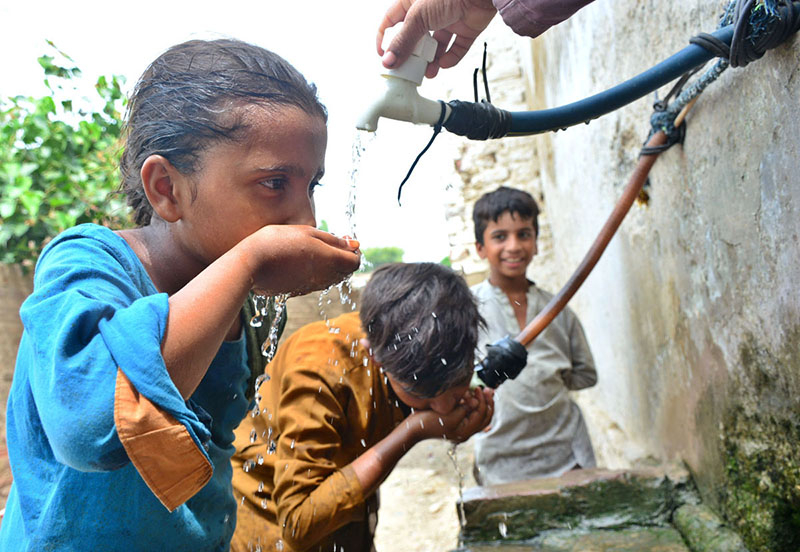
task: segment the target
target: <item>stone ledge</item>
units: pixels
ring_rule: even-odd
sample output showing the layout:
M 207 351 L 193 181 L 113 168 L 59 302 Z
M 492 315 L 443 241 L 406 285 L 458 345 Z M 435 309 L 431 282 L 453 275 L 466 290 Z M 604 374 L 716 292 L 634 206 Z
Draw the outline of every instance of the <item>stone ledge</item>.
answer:
M 628 551 L 635 552 L 649 551 L 654 552 L 689 552 L 680 535 L 676 530 L 666 527 L 653 527 L 649 528 L 632 528 L 615 531 L 598 530 L 579 532 L 554 532 L 526 543 L 492 544 L 481 544 L 460 549 L 454 552 L 624 552 Z
M 570 472 L 559 478 L 549 478 L 523 481 L 502 485 L 470 488 L 464 492 L 462 501 L 466 522 L 461 537 L 464 543 L 489 542 L 503 539 L 525 541 L 548 531 L 583 529 L 618 529 L 633 526 L 667 526 L 675 508 L 691 499 L 692 482 L 688 472 L 683 466 L 671 465 L 659 467 L 623 470 L 587 469 Z
M 693 552 L 748 552 L 740 536 L 727 527 L 721 519 L 712 511 L 703 505 L 685 504 L 677 509 L 673 516 L 673 524 L 681 533 Z

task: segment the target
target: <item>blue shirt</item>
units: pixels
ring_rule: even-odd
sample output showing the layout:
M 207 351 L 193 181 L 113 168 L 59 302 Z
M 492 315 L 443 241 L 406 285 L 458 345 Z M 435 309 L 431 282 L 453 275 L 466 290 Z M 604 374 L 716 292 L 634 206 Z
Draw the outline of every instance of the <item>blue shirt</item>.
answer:
M 114 551 L 227 550 L 235 523 L 236 505 L 232 492 L 230 459 L 234 451 L 233 432 L 248 411 L 245 389 L 250 375 L 244 338 L 222 345 L 195 393 L 185 402 L 168 375 L 160 350 L 169 307 L 167 294 L 158 293 L 140 261 L 123 239 L 104 227 L 84 224 L 62 233 L 45 248 L 37 264 L 33 292 L 19 310 L 24 327 L 7 408 L 7 445 L 14 480 L 0 529 L 0 550 Z M 152 493 L 127 456 L 116 432 L 114 417 L 115 381 L 119 367 L 139 392 L 181 423 L 211 462 L 214 472 L 208 483 L 185 503 L 170 513 Z

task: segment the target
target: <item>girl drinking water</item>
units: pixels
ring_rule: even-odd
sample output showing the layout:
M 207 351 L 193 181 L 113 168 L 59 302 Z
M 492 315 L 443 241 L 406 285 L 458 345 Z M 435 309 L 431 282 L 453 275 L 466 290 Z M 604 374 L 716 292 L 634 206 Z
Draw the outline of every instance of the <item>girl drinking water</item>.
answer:
M 360 266 L 357 244 L 315 229 L 313 192 L 323 174 L 327 136 L 325 111 L 313 87 L 285 60 L 267 50 L 234 40 L 194 41 L 172 47 L 146 68 L 129 102 L 126 141 L 121 162 L 122 186 L 138 227 L 116 232 L 97 225 L 80 225 L 59 235 L 44 250 L 36 266 L 33 292 L 19 310 L 24 327 L 7 412 L 8 451 L 14 480 L 0 531 L 1 550 L 227 550 L 235 522 L 236 506 L 230 486 L 233 431 L 247 413 L 250 372 L 240 312 L 251 289 L 270 295 L 310 292 L 333 284 Z

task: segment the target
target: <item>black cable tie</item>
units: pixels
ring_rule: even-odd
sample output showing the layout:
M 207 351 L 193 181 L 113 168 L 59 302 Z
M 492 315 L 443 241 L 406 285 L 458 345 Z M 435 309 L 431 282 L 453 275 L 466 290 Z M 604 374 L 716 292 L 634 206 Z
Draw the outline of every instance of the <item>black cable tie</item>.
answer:
M 683 74 L 668 93 L 663 100 L 659 100 L 656 93 L 656 101 L 653 105 L 653 109 L 656 111 L 665 111 L 667 108 L 671 98 L 678 95 L 689 78 L 700 70 L 702 66 L 699 66 Z
M 441 132 L 446 114 L 446 103 L 439 101 L 441 109 L 440 116 L 437 123 L 434 125 L 433 134 L 426 146 L 423 149 L 417 156 L 405 177 L 399 186 L 397 200 L 398 198 L 398 205 L 401 205 L 401 194 L 404 185 L 408 180 L 415 167 L 420 159 L 430 147 L 437 136 Z
M 725 59 L 729 59 L 731 49 L 725 42 L 708 33 L 700 33 L 689 40 L 690 43 L 701 47 L 715 55 L 717 57 Z
M 490 95 L 488 81 L 486 68 L 487 64 L 487 49 L 488 47 L 487 42 L 484 42 L 484 48 L 482 64 L 482 70 L 484 86 L 485 94 L 485 101 L 491 104 L 491 100 Z
M 686 133 L 686 123 L 684 120 L 679 126 L 674 128 L 672 132 L 665 132 L 667 139 L 667 143 L 657 146 L 643 146 L 640 151 L 639 156 L 660 154 L 676 144 L 683 144 Z M 652 134 L 647 138 L 648 142 Z

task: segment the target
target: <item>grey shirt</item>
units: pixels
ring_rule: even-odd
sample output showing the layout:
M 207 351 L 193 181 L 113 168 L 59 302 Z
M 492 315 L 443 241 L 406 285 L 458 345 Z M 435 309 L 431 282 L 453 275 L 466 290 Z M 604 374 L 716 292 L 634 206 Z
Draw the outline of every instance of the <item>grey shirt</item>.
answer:
M 592 387 L 597 380 L 594 362 L 583 329 L 576 315 L 566 307 L 528 347 L 528 363 L 517 378 L 500 384 L 495 395 L 495 410 L 490 431 L 475 436 L 475 451 L 476 477 L 483 486 L 539 477 L 557 477 L 578 465 L 585 467 L 596 466 L 593 449 L 580 409 L 569 397 L 568 391 Z M 471 288 L 478 301 L 481 314 L 487 322 L 487 329 L 480 334 L 478 355 L 483 358 L 486 345 L 508 335 L 515 337 L 521 330 L 507 295 L 487 280 Z M 552 295 L 531 284 L 527 294 L 527 320 L 531 320 L 551 299 Z

